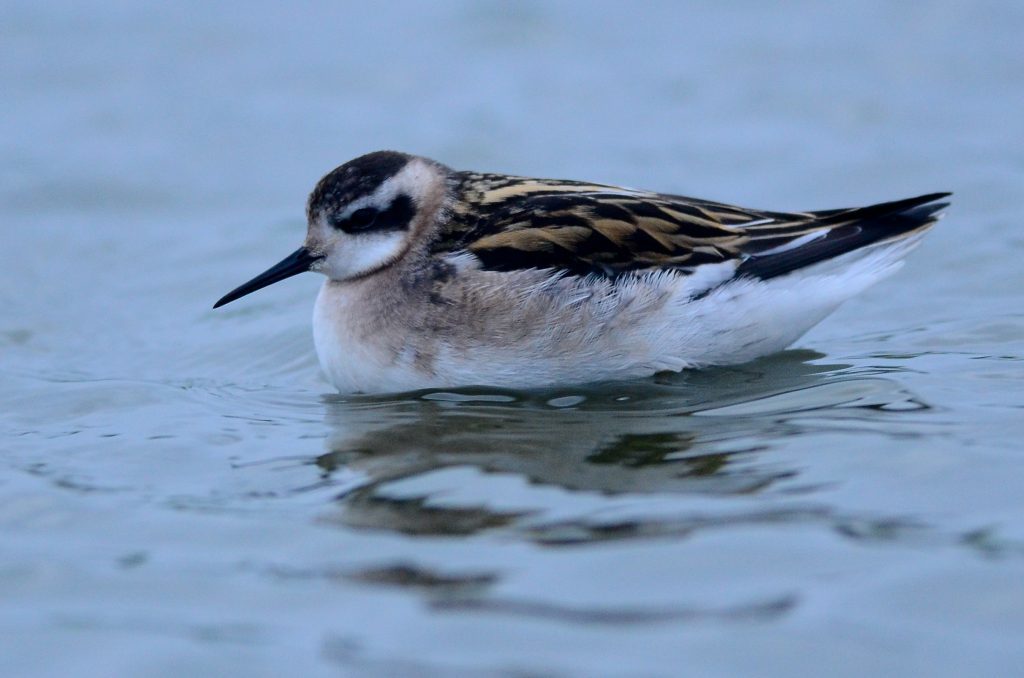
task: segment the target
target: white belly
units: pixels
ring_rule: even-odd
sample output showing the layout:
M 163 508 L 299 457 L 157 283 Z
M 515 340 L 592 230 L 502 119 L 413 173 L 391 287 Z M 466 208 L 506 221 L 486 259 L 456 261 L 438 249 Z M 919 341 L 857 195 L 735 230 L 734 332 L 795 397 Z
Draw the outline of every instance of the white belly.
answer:
M 314 339 L 322 369 L 339 392 L 379 393 L 474 385 L 525 388 L 641 377 L 661 371 L 745 362 L 786 348 L 846 299 L 898 268 L 899 248 L 880 247 L 871 252 L 766 281 L 739 280 L 719 286 L 706 295 L 693 298 L 693 278 L 675 275 L 654 275 L 629 282 L 599 283 L 564 278 L 524 293 L 511 278 L 494 287 L 494 296 L 438 333 L 424 330 L 423 313 L 444 313 L 445 306 L 431 307 L 423 300 L 418 317 L 412 299 L 386 305 L 369 285 L 324 283 L 314 310 Z
M 373 310 L 365 307 L 365 301 L 351 290 L 328 281 L 321 288 L 314 307 L 313 324 L 313 337 L 321 369 L 340 393 L 377 393 L 411 391 L 440 385 L 406 364 L 402 359 L 377 341 L 380 337 L 368 336 L 357 320 Z

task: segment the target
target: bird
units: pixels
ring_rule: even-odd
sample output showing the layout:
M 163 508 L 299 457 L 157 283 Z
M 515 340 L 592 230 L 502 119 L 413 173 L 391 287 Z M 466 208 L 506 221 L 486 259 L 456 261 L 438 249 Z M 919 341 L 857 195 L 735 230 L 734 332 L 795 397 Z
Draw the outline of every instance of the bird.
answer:
M 326 275 L 313 310 L 313 339 L 323 374 L 340 393 L 380 394 L 473 386 L 532 389 L 642 378 L 661 372 L 739 364 L 786 349 L 847 299 L 894 272 L 948 206 L 948 193 L 935 193 L 862 207 L 801 212 L 764 211 L 676 195 L 596 183 L 455 170 L 429 158 L 393 151 L 375 151 L 338 165 L 317 183 L 306 203 L 307 231 L 303 246 L 275 265 L 217 300 L 214 309 L 295 274 L 311 271 Z

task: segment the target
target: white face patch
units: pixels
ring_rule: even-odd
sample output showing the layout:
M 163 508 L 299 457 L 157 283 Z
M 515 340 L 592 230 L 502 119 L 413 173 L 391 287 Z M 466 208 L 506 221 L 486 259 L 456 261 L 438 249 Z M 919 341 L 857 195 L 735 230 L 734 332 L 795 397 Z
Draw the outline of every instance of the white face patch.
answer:
M 345 280 L 367 274 L 388 265 L 398 258 L 406 248 L 407 231 L 385 231 L 346 235 L 342 235 L 326 248 L 327 254 L 319 270 L 333 280 Z

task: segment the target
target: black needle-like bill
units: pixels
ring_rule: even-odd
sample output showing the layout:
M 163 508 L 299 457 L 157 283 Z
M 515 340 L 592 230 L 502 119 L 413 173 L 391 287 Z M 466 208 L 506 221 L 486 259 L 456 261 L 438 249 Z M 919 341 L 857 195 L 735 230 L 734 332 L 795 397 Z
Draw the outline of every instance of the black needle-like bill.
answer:
M 213 307 L 215 309 L 226 304 L 272 284 L 309 270 L 312 265 L 320 258 L 312 254 L 303 246 L 264 272 L 236 288 L 217 301 Z

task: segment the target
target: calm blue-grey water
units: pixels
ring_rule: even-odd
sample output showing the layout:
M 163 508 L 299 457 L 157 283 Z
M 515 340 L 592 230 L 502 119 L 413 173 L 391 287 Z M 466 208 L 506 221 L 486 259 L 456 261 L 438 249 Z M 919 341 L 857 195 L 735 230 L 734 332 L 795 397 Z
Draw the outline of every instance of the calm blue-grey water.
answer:
M 557 676 L 1020 675 L 1024 668 L 1024 108 L 1024 5 L 1010 1 L 619 3 L 561 2 L 251 3 L 15 2 L 0 9 L 0 670 L 3 676 Z M 835 208 L 940 190 L 955 190 L 954 206 L 900 273 L 850 303 L 787 352 L 750 365 L 595 388 L 522 393 L 472 390 L 388 398 L 338 397 L 318 373 L 308 325 L 318 277 L 301 276 L 213 313 L 212 301 L 294 249 L 302 239 L 304 197 L 321 174 L 351 157 L 382 147 L 421 153 L 457 167 L 622 183 L 775 209 Z

